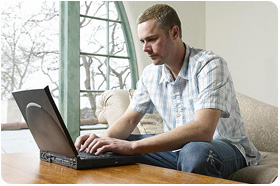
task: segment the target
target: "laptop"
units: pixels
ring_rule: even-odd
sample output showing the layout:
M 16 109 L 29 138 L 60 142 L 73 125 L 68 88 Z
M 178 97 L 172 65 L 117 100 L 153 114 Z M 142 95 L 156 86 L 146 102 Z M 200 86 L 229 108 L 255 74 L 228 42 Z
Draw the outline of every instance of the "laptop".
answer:
M 13 92 L 12 93 L 19 108 L 25 120 L 40 151 L 40 160 L 58 164 L 76 169 L 85 169 L 123 165 L 132 164 L 136 163 L 136 155 L 122 155 L 109 152 L 100 155 L 88 154 L 85 152 L 78 152 L 76 149 L 62 118 L 52 97 L 48 86 L 43 89 L 30 90 Z

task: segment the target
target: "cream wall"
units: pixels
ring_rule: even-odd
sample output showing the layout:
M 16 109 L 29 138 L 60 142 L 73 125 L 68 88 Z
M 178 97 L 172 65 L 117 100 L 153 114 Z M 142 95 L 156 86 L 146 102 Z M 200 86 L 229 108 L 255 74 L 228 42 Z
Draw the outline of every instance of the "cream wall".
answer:
M 183 40 L 191 46 L 211 50 L 225 58 L 228 63 L 234 82 L 237 91 L 245 94 L 269 104 L 278 106 L 278 31 L 277 8 L 272 2 L 208 2 L 164 1 L 164 3 L 171 5 L 177 12 L 182 22 Z M 141 12 L 152 5 L 161 2 L 139 1 L 125 1 L 124 4 L 130 24 L 137 53 L 138 68 L 140 76 L 144 67 L 151 63 L 150 59 L 143 53 L 141 43 L 138 41 L 136 21 Z
M 278 20 L 277 7 L 271 2 L 259 1 L 261 2 L 206 2 L 206 49 L 214 51 L 222 56 L 227 60 L 234 82 L 236 90 L 240 92 L 267 103 L 277 106 L 278 104 Z

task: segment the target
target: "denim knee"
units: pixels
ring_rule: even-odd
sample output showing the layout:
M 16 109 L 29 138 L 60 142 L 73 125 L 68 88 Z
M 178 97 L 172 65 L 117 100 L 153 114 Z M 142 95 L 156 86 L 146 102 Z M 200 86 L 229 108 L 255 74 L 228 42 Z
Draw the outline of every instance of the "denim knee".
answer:
M 186 172 L 188 172 L 200 174 L 217 177 L 221 177 L 221 172 L 222 162 L 219 157 L 215 152 L 214 148 L 212 144 L 207 142 L 190 142 L 184 146 L 178 154 L 177 165 L 177 169 Z

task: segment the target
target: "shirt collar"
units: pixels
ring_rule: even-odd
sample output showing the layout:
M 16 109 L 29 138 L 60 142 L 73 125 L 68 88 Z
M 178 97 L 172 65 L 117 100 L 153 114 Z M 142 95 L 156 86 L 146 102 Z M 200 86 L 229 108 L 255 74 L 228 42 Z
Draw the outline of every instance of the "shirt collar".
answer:
M 188 69 L 189 59 L 191 48 L 187 45 L 184 43 L 186 50 L 185 57 L 183 63 L 183 64 L 177 78 L 179 77 L 184 79 L 187 80 L 188 80 Z M 173 80 L 173 78 L 170 71 L 166 66 L 167 65 L 162 65 L 162 71 L 161 78 L 159 82 L 159 84 L 165 81 L 169 83 L 171 83 Z

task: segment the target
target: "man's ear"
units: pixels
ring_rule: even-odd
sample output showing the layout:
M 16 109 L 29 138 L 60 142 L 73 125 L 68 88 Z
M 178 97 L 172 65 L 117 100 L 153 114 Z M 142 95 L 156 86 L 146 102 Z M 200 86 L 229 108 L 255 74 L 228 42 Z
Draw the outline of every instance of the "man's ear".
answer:
M 171 35 L 172 39 L 177 39 L 179 36 L 180 35 L 179 31 L 179 27 L 175 25 L 171 28 Z

